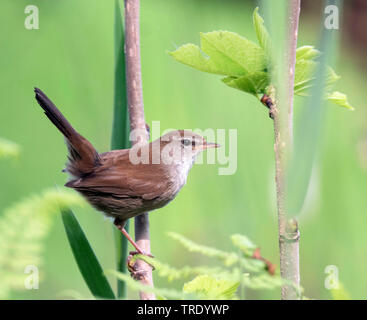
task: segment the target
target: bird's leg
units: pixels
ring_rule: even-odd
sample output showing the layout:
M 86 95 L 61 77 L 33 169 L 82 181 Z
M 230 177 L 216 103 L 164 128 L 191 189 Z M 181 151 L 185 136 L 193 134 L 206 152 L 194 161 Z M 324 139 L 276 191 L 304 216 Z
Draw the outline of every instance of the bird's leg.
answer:
M 131 262 L 134 255 L 139 254 L 145 255 L 151 257 L 155 257 L 149 253 L 144 253 L 141 249 L 131 237 L 125 229 L 124 227 L 126 223 L 126 221 L 124 221 L 118 218 L 115 218 L 114 222 L 115 226 L 119 229 L 129 242 L 133 245 L 136 250 L 137 251 L 129 252 L 129 255 L 127 259 L 127 267 L 131 275 L 135 280 L 139 280 L 144 277 L 144 271 L 143 273 L 140 271 L 136 269 L 136 267 L 135 262 Z M 152 265 L 152 270 L 154 270 L 154 268 Z
M 123 221 L 118 218 L 115 218 L 114 223 L 116 226 L 122 233 L 127 239 L 134 247 L 136 250 L 137 251 L 130 252 L 130 255 L 140 254 L 145 255 L 150 257 L 154 257 L 152 254 L 148 253 L 144 253 L 141 249 L 131 237 L 125 229 L 124 227 L 126 222 L 127 221 Z

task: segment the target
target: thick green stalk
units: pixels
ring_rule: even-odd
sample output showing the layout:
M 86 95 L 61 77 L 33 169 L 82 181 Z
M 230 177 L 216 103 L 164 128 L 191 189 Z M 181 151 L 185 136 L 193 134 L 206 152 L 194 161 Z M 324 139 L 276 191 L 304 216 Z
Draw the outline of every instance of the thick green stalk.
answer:
M 273 102 L 272 110 L 272 114 L 274 121 L 274 127 L 275 141 L 274 145 L 275 159 L 275 171 L 278 216 L 280 271 L 283 278 L 293 283 L 293 285 L 286 285 L 282 286 L 281 297 L 285 300 L 299 299 L 299 293 L 298 289 L 300 284 L 299 261 L 299 236 L 298 224 L 295 219 L 289 219 L 289 214 L 287 208 L 288 191 L 286 187 L 286 179 L 289 163 L 293 150 L 293 109 L 294 81 L 298 28 L 298 24 L 300 9 L 300 0 L 280 0 L 278 1 L 266 2 L 271 24 L 270 30 L 275 44 L 273 55 L 274 62 L 277 68 L 273 75 L 273 79 L 274 87 L 271 93 L 271 97 Z
M 114 34 L 115 59 L 114 98 L 114 104 L 113 125 L 112 132 L 111 149 L 125 149 L 130 147 L 129 136 L 129 132 L 128 109 L 127 104 L 125 56 L 124 51 L 124 34 L 122 16 L 119 0 L 115 0 L 115 11 Z M 122 236 L 121 232 L 113 226 L 114 230 L 117 270 L 123 273 L 127 272 L 126 268 L 127 250 L 128 243 L 126 238 Z M 118 298 L 126 299 L 126 284 L 122 281 L 118 279 L 117 286 L 117 294 Z M 127 222 L 125 228 L 129 232 L 129 222 Z
M 290 300 L 299 299 L 299 293 L 297 289 L 300 285 L 299 254 L 299 244 L 300 234 L 298 228 L 298 222 L 294 219 L 289 219 L 289 213 L 286 207 L 286 203 L 288 196 L 286 185 L 286 179 L 289 159 L 293 151 L 293 110 L 294 80 L 298 31 L 298 25 L 300 10 L 300 0 L 292 0 L 288 3 L 287 32 L 286 44 L 284 55 L 284 70 L 282 82 L 284 81 L 284 86 L 279 98 L 279 116 L 274 117 L 275 143 L 276 171 L 279 235 L 280 261 L 281 277 L 293 282 L 294 286 L 286 285 L 282 287 L 281 295 L 283 300 Z

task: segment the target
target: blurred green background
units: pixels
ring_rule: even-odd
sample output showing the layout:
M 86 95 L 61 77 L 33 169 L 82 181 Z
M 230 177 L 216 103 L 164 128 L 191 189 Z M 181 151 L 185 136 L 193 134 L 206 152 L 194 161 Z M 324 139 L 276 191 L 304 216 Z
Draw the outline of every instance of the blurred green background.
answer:
M 146 121 L 161 121 L 161 130 L 172 128 L 238 128 L 238 171 L 232 176 L 218 176 L 218 165 L 194 165 L 187 183 L 173 203 L 151 214 L 152 251 L 160 260 L 176 266 L 212 263 L 201 256 L 188 253 L 165 235 L 168 230 L 178 232 L 197 242 L 228 250 L 232 248 L 229 236 L 234 233 L 245 234 L 261 247 L 263 256 L 279 265 L 274 174 L 273 127 L 265 108 L 255 98 L 225 86 L 214 76 L 198 72 L 175 62 L 166 52 L 184 43 L 199 43 L 199 32 L 230 30 L 256 41 L 251 17 L 256 1 L 192 0 L 141 0 L 141 46 Z M 101 152 L 109 150 L 112 123 L 114 58 L 113 40 L 114 2 L 97 0 L 28 1 L 1 0 L 0 7 L 1 77 L 0 136 L 21 144 L 22 152 L 17 161 L 0 160 L 0 212 L 25 197 L 56 185 L 62 187 L 67 178 L 61 171 L 66 160 L 66 149 L 62 137 L 42 113 L 34 98 L 33 87 L 37 86 L 46 92 L 74 126 Z M 305 207 L 299 220 L 301 235 L 301 282 L 307 297 L 327 299 L 332 297 L 324 286 L 326 265 L 338 266 L 340 279 L 353 298 L 367 298 L 365 268 L 367 257 L 367 213 L 367 131 L 364 101 L 366 76 L 359 57 L 364 47 L 350 41 L 346 24 L 341 24 L 342 38 L 336 72 L 343 76 L 336 89 L 346 93 L 356 110 L 352 112 L 328 104 L 320 149 Z M 8 298 L 45 299 L 67 298 L 66 290 L 74 290 L 87 298 L 91 296 L 78 270 L 65 235 L 60 216 L 56 214 L 53 227 L 45 243 L 44 263 L 40 271 L 43 275 L 39 290 L 14 291 Z M 76 210 L 76 214 L 104 268 L 114 269 L 114 245 L 111 223 L 90 208 Z M 318 44 L 323 7 L 305 2 L 300 19 L 299 44 Z M 29 3 L 39 7 L 40 30 L 28 30 L 24 28 L 25 8 Z M 257 299 L 279 299 L 279 290 L 269 292 L 249 291 L 246 297 Z M 155 277 L 156 286 L 180 286 Z M 295 112 L 301 110 L 304 100 L 296 97 Z

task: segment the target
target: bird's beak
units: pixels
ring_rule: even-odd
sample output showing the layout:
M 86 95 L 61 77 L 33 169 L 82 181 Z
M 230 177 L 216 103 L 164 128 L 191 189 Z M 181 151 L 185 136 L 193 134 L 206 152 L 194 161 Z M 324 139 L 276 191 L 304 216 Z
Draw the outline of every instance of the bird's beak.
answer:
M 216 148 L 220 147 L 220 145 L 216 143 L 206 142 L 204 142 L 203 146 L 202 144 L 202 149 L 204 150 L 210 148 Z

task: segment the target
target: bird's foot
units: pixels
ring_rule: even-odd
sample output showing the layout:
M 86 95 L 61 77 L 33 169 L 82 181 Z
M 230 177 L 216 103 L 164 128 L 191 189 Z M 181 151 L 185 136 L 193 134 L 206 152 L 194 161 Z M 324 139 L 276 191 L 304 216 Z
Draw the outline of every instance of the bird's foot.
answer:
M 132 256 L 139 254 L 153 258 L 155 258 L 153 257 L 155 256 L 150 253 L 146 253 L 140 250 L 138 251 L 131 251 L 130 250 L 129 255 Z
M 146 275 L 147 272 L 144 270 L 139 270 L 139 266 L 136 264 L 137 260 L 133 258 L 135 255 L 140 254 L 150 257 L 154 258 L 154 256 L 150 254 L 143 253 L 136 251 L 130 251 L 127 260 L 127 268 L 129 271 L 133 279 L 138 280 L 139 280 L 143 279 Z M 143 261 L 146 263 L 150 266 L 151 266 L 153 272 L 155 270 L 154 266 L 153 266 L 147 262 Z
M 134 260 L 132 255 L 129 255 L 127 261 L 127 268 L 130 273 L 131 277 L 135 280 L 141 280 L 145 278 L 147 274 L 148 273 L 144 270 L 139 269 L 136 263 L 136 260 Z

